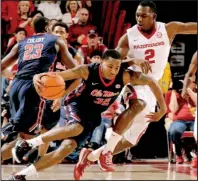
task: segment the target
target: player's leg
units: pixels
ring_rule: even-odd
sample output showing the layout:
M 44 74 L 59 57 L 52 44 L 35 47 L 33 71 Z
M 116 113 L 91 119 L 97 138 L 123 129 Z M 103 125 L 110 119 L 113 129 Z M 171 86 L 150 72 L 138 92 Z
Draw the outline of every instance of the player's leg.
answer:
M 112 171 L 114 170 L 112 160 L 114 150 L 119 141 L 121 140 L 123 135 L 131 125 L 132 124 L 135 117 L 144 109 L 146 104 L 145 103 L 143 100 L 136 99 L 132 99 L 130 100 L 129 101 L 129 107 L 119 115 L 116 121 L 115 126 L 113 126 L 113 129 L 111 134 L 99 158 L 98 162 L 102 170 L 103 169 L 105 171 Z
M 7 143 L 4 144 L 1 149 L 1 156 L 2 160 L 6 160 L 12 158 L 12 147 L 13 149 L 18 139 L 32 139 L 30 138 L 34 137 L 34 135 L 30 135 L 23 133 L 15 133 L 13 134 L 9 134 L 6 141 Z
M 37 162 L 18 172 L 12 175 L 11 174 L 10 180 L 23 180 L 30 176 L 37 175 L 38 172 L 50 167 L 59 163 L 68 155 L 73 152 L 77 145 L 76 141 L 72 139 L 65 139 L 61 144 L 56 150 L 46 154 L 40 158 Z
M 38 149 L 39 155 L 39 157 L 41 157 L 45 155 L 49 147 L 49 143 L 45 143 L 45 144 L 40 145 Z M 40 133 L 42 134 L 48 131 L 49 130 L 47 130 L 43 127 L 42 126 Z
M 78 115 L 78 111 L 77 107 L 69 105 L 67 107 L 63 106 L 61 108 L 61 113 L 60 122 L 64 122 L 66 120 L 65 126 L 57 127 L 46 132 L 47 133 L 42 134 L 37 137 L 26 141 L 24 140 L 17 142 L 15 147 L 13 151 L 13 156 L 17 158 L 15 158 L 19 163 L 23 156 L 33 148 L 37 146 L 57 140 L 61 140 L 76 136 L 80 134 L 83 130 L 83 126 L 80 123 L 81 119 L 77 116 L 73 117 L 72 115 Z M 75 124 L 69 124 L 67 127 L 67 120 L 74 120 L 75 122 Z
M 195 116 L 194 129 L 194 137 L 197 144 L 197 111 L 196 109 Z M 197 168 L 197 152 L 192 161 L 191 167 L 193 168 Z
M 108 154 L 104 154 L 104 161 L 102 164 L 100 160 L 100 165 L 103 164 L 102 166 L 101 166 L 103 170 L 108 171 L 112 171 L 114 170 L 112 162 L 112 152 L 113 152 L 116 145 L 119 142 L 122 137 L 119 135 L 121 138 L 112 138 L 112 135 L 111 135 L 107 142 L 107 145 L 105 145 L 96 150 L 91 152 L 91 151 L 87 149 L 83 149 L 80 154 L 79 157 L 79 161 L 76 166 L 74 172 L 74 174 L 78 176 L 79 180 L 82 175 L 84 171 L 84 170 L 90 163 L 95 161 L 99 159 L 97 158 L 101 158 L 102 152 L 109 147 L 111 149 L 105 153 L 107 153 Z M 145 103 L 140 100 L 134 100 L 136 99 L 130 100 L 130 102 L 131 105 L 117 118 L 120 119 L 125 119 L 129 120 L 130 118 L 130 123 L 132 119 L 133 120 L 136 115 L 144 109 L 145 105 Z M 127 124 L 129 127 L 130 125 L 127 121 L 125 122 L 121 124 Z M 125 128 L 123 127 L 122 126 L 121 130 L 125 131 Z M 109 143 L 109 141 L 114 142 L 113 144 L 111 143 Z M 108 147 L 105 146 L 109 145 L 108 146 Z M 113 146 L 113 150 L 112 148 Z
M 50 130 L 56 126 L 60 118 L 60 109 L 55 112 L 54 113 L 52 109 L 51 109 L 53 102 L 53 101 L 46 100 L 46 102 L 42 118 L 41 123 L 41 129 L 40 134 L 44 134 L 46 132 Z M 49 143 L 45 143 L 47 144 L 43 144 L 39 146 L 39 157 L 43 156 L 47 151 L 47 150 L 49 147 Z
M 2 161 L 12 158 L 12 148 L 15 146 L 17 139 L 14 140 L 8 143 L 6 143 L 2 146 L 1 151 L 1 161 Z

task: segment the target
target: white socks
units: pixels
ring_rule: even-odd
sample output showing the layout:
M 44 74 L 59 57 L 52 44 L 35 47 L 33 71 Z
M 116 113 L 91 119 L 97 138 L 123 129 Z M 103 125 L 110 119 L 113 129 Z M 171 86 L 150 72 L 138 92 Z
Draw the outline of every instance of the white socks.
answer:
M 33 164 L 28 167 L 20 171 L 21 172 L 16 173 L 16 175 L 23 175 L 28 176 L 37 175 L 38 174 L 36 169 L 34 165 Z
M 90 161 L 94 162 L 98 160 L 99 158 L 101 153 L 104 154 L 108 152 L 109 151 L 111 151 L 113 153 L 116 146 L 121 139 L 122 137 L 123 136 L 119 135 L 113 131 L 112 131 L 110 136 L 107 142 L 107 144 L 101 147 L 96 150 L 92 151 L 88 156 L 87 159 Z
M 90 161 L 94 162 L 98 160 L 100 156 L 100 155 L 103 150 L 105 146 L 105 145 L 101 147 L 96 150 L 92 151 L 88 156 L 87 159 Z
M 36 147 L 45 143 L 42 141 L 41 135 L 38 136 L 32 139 L 26 141 L 30 144 L 32 144 L 33 147 Z
M 109 151 L 111 151 L 113 153 L 116 146 L 120 140 L 121 140 L 122 136 L 116 133 L 112 130 L 112 131 L 111 135 L 107 141 L 107 145 L 106 143 L 104 150 L 103 149 L 102 154 L 104 154 L 108 152 Z

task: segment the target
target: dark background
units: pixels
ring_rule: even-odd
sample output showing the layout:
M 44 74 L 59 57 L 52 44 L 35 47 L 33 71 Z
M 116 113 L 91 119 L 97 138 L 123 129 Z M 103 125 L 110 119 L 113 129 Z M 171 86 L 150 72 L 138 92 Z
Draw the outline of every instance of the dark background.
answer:
M 167 157 L 167 144 L 166 131 L 164 127 L 164 118 L 157 123 L 151 123 L 147 131 L 142 137 L 139 143 L 136 147 L 132 149 L 132 153 L 134 156 L 144 158 Z M 158 12 L 157 21 L 159 21 L 167 23 L 171 21 L 192 22 L 197 22 L 197 1 L 154 1 L 156 4 Z M 175 45 L 179 50 L 181 43 L 186 46 L 183 52 L 175 51 L 177 52 L 170 51 L 169 61 L 171 66 L 172 74 L 174 77 L 176 73 L 185 74 L 187 70 L 193 54 L 197 49 L 197 35 L 177 35 L 174 40 L 173 45 Z M 120 6 L 120 10 L 127 10 L 127 13 L 125 21 L 127 23 L 132 23 L 132 26 L 136 24 L 135 16 L 135 12 L 138 5 L 140 1 L 121 1 Z M 100 22 L 101 16 L 102 15 L 98 14 L 100 8 L 102 12 L 102 1 L 93 2 L 93 13 L 94 21 L 100 28 Z M 183 57 L 183 65 L 173 66 L 171 59 L 172 56 L 175 56 L 177 61 L 177 58 L 178 55 Z

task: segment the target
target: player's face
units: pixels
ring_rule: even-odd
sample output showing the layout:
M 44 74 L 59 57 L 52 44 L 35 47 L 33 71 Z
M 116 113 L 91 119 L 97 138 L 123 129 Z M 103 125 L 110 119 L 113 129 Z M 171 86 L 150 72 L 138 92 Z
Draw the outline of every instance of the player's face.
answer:
M 143 7 L 144 6 L 138 6 L 137 10 L 136 11 L 136 21 L 139 28 L 143 31 L 147 31 L 153 29 L 153 28 L 155 25 L 155 18 L 156 20 L 155 16 L 156 17 L 155 13 L 152 12 L 151 8 L 147 6 Z
M 16 38 L 17 42 L 21 41 L 25 39 L 26 35 L 24 31 L 20 31 L 16 34 Z
M 56 26 L 53 31 L 53 34 L 63 39 L 64 40 L 66 40 L 68 36 L 68 34 L 65 29 L 65 28 L 60 26 Z
M 101 67 L 102 73 L 104 77 L 105 78 L 109 80 L 111 80 L 115 78 L 118 73 L 120 69 L 121 63 L 121 59 L 116 59 L 109 57 L 109 59 L 105 60 L 107 59 L 102 60 L 101 63 Z

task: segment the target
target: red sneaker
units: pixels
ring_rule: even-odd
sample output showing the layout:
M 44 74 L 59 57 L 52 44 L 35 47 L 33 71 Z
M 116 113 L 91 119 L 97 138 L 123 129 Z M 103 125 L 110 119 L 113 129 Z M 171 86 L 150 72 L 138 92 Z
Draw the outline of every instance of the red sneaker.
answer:
M 83 148 L 80 153 L 79 156 L 79 160 L 74 169 L 74 179 L 76 180 L 80 180 L 80 178 L 81 178 L 86 167 L 90 166 L 93 162 L 89 161 L 87 158 L 90 152 L 92 152 L 92 151 L 86 148 Z
M 115 171 L 114 165 L 112 160 L 113 156 L 113 153 L 109 151 L 105 154 L 102 154 L 102 152 L 99 158 L 98 163 L 101 169 L 102 170 L 106 172 L 111 172 Z
M 191 165 L 192 168 L 197 168 L 197 157 L 193 158 Z
M 185 161 L 184 160 L 182 156 L 177 156 L 176 158 L 176 162 L 177 164 L 181 164 Z

